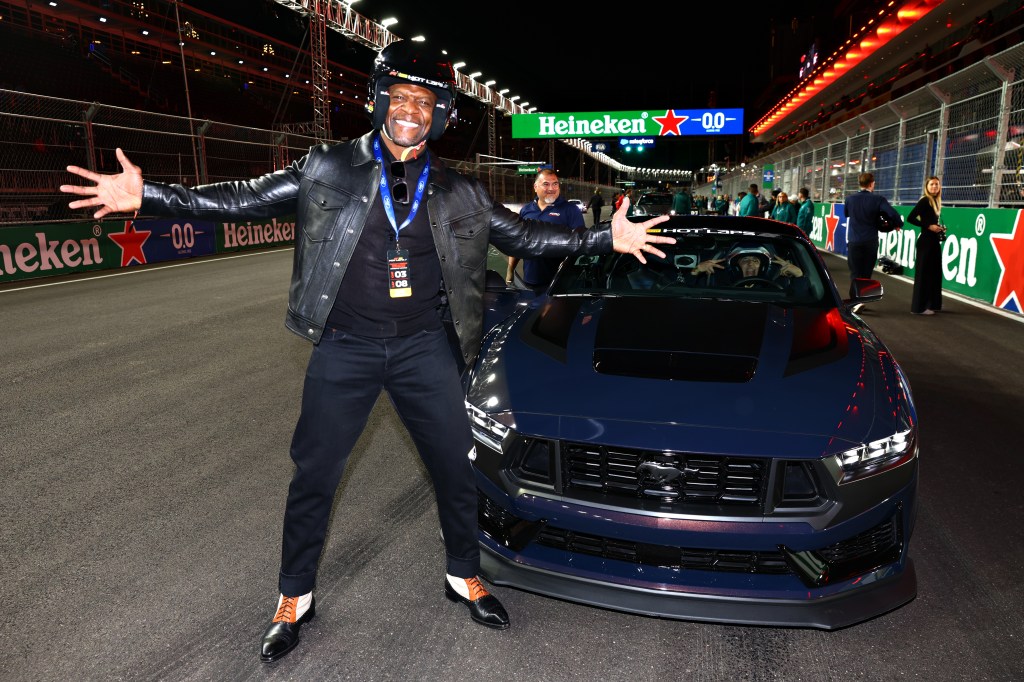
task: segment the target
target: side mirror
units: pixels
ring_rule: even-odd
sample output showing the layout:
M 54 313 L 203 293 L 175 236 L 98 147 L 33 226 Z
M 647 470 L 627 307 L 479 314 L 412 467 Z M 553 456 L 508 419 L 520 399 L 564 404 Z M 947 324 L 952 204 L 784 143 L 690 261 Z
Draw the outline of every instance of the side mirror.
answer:
M 848 304 L 861 304 L 881 300 L 883 293 L 883 285 L 878 281 L 873 279 L 863 278 L 856 278 L 852 281 L 853 291 L 853 297 L 844 301 Z

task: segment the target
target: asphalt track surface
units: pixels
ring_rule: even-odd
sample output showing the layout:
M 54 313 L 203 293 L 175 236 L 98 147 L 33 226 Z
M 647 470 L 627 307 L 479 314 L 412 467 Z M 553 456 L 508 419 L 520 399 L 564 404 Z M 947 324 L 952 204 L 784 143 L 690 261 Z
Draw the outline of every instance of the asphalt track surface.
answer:
M 921 422 L 920 511 L 910 550 L 918 568 L 919 595 L 909 605 L 864 623 L 837 631 L 730 626 L 653 618 L 581 606 L 509 588 L 494 589 L 511 614 L 512 628 L 502 632 L 482 628 L 442 595 L 444 560 L 430 482 L 386 396 L 378 404 L 345 473 L 320 571 L 316 617 L 302 632 L 300 647 L 274 665 L 259 662 L 258 641 L 274 611 L 282 513 L 292 466 L 287 454 L 310 345 L 283 328 L 292 252 L 286 249 L 75 279 L 49 280 L 0 289 L 0 383 L 4 408 L 0 412 L 0 605 L 0 680 L 306 680 L 558 680 L 1015 681 L 1024 679 L 1024 498 L 1020 491 L 1024 323 L 947 296 L 945 312 L 929 318 L 909 314 L 910 282 L 878 273 L 886 298 L 862 313 L 908 371 Z M 845 260 L 827 256 L 842 292 L 846 289 Z

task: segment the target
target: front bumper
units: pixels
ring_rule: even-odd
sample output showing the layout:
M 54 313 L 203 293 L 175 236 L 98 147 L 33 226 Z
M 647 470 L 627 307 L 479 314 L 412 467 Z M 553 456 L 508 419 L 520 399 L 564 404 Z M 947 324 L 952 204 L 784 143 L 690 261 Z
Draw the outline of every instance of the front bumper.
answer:
M 600 581 L 544 570 L 507 560 L 489 547 L 481 545 L 481 572 L 490 582 L 594 606 L 658 617 L 719 623 L 815 628 L 829 630 L 846 627 L 872 618 L 899 607 L 914 599 L 918 591 L 913 561 L 908 558 L 901 570 L 886 567 L 856 579 L 857 588 L 806 600 L 788 600 L 712 595 L 646 588 Z

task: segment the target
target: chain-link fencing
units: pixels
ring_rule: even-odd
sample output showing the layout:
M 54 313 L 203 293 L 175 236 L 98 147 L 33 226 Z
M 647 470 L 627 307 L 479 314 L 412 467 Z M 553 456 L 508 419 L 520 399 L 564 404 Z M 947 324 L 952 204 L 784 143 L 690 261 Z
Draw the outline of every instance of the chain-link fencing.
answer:
M 304 155 L 317 142 L 312 135 L 299 132 L 267 130 L 0 89 L 0 224 L 88 219 L 93 211 L 68 209 L 69 197 L 57 189 L 63 183 L 78 184 L 81 180 L 65 171 L 69 164 L 104 173 L 121 171 L 114 152 L 119 146 L 133 163 L 143 169 L 145 179 L 189 185 L 252 178 L 281 168 Z M 514 166 L 483 162 L 469 162 L 444 159 L 449 166 L 486 184 L 493 196 L 507 203 L 522 203 L 533 199 L 533 175 L 520 173 Z M 563 175 L 560 179 L 563 197 L 587 200 L 593 193 L 595 184 Z M 609 206 L 616 188 L 602 186 L 603 197 Z

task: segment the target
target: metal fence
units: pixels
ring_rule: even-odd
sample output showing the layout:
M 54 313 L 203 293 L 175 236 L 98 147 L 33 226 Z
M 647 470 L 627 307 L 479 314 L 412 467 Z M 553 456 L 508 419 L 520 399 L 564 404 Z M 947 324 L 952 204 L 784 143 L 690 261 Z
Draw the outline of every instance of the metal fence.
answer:
M 58 191 L 59 184 L 81 181 L 64 170 L 69 164 L 105 173 L 120 172 L 114 149 L 120 147 L 134 164 L 142 169 L 146 179 L 190 185 L 249 178 L 277 170 L 305 154 L 317 141 L 309 134 L 261 129 L 0 89 L 0 225 L 87 219 L 93 211 L 74 211 L 68 208 L 69 197 Z M 514 167 L 445 159 L 448 165 L 485 183 L 496 198 L 510 203 L 531 200 L 533 176 L 519 174 Z M 560 178 L 563 197 L 587 200 L 594 191 L 594 184 L 564 176 Z M 605 203 L 610 203 L 613 188 L 604 188 Z
M 763 185 L 765 166 L 774 165 L 774 187 L 781 188 L 794 199 L 800 187 L 808 187 L 813 201 L 841 203 L 847 195 L 858 191 L 858 174 L 872 171 L 876 181 L 875 191 L 897 204 L 914 204 L 922 195 L 925 179 L 933 174 L 942 178 L 944 205 L 1002 208 L 1024 207 L 1024 42 L 992 56 L 981 57 L 969 67 L 781 149 L 774 150 L 741 168 L 720 174 L 718 192 L 734 198 L 752 183 Z M 712 184 L 695 185 L 694 194 L 712 195 Z

